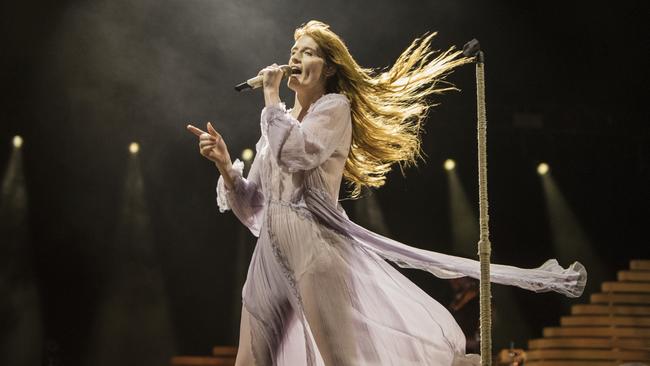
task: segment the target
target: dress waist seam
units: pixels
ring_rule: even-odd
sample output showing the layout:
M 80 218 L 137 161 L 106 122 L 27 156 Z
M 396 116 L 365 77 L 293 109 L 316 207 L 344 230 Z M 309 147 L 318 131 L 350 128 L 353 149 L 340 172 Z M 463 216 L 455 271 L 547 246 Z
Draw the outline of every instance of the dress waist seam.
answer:
M 281 200 L 273 199 L 269 199 L 267 202 L 267 206 L 269 207 L 273 205 L 286 207 L 290 209 L 301 217 L 313 220 L 314 216 L 313 215 L 308 208 L 305 202 L 302 200 L 296 203 Z

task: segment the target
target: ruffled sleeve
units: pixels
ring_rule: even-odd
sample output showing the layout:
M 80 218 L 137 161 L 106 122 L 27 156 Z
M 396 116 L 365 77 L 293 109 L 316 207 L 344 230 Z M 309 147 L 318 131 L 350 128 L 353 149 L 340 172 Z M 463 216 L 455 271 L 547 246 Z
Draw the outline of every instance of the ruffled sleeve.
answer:
M 333 154 L 351 128 L 350 102 L 343 94 L 327 94 L 315 102 L 301 123 L 287 112 L 283 103 L 265 107 L 262 112 L 261 121 L 262 133 L 267 137 L 270 151 L 279 166 L 286 168 L 290 172 L 312 169 L 318 167 Z
M 226 187 L 224 181 L 223 176 L 220 176 L 218 180 L 217 187 L 217 202 L 220 213 L 224 213 L 232 208 L 229 206 L 227 196 L 229 191 Z M 244 164 L 237 158 L 232 165 L 232 177 L 242 177 L 243 173 Z
M 259 236 L 262 220 L 262 213 L 264 206 L 264 198 L 261 188 L 259 173 L 259 161 L 256 155 L 247 178 L 243 178 L 243 173 L 244 163 L 237 159 L 233 164 L 229 174 L 234 183 L 234 187 L 230 190 L 225 186 L 223 177 L 219 177 L 217 184 L 216 191 L 217 195 L 216 199 L 220 212 L 224 212 L 231 209 L 236 216 L 255 236 Z

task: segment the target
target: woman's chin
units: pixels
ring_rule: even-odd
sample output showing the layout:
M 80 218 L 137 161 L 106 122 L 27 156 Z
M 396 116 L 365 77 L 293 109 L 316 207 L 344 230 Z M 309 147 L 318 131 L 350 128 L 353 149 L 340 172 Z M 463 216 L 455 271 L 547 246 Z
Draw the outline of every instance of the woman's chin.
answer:
M 289 79 L 287 86 L 290 90 L 295 91 L 300 90 L 302 85 L 301 85 L 298 80 L 291 78 L 293 79 Z

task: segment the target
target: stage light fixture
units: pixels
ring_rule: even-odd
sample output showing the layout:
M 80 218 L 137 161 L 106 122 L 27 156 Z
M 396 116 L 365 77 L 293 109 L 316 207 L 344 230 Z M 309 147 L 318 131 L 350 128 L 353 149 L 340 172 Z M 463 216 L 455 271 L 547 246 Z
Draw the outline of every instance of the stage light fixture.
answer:
M 23 139 L 21 136 L 17 135 L 13 137 L 13 146 L 16 148 L 21 148 L 21 147 L 23 143 Z
M 243 150 L 241 156 L 243 160 L 248 162 L 249 161 L 253 158 L 254 154 L 253 150 L 248 148 L 247 148 Z
M 129 150 L 131 154 L 137 154 L 139 151 L 140 147 L 138 143 L 136 142 L 132 142 L 129 146 Z
M 455 161 L 452 159 L 448 159 L 444 162 L 444 166 L 445 170 L 450 171 L 455 169 Z
M 537 171 L 539 175 L 543 175 L 542 176 L 547 174 L 549 170 L 550 169 L 548 164 L 546 163 L 540 163 L 537 168 Z

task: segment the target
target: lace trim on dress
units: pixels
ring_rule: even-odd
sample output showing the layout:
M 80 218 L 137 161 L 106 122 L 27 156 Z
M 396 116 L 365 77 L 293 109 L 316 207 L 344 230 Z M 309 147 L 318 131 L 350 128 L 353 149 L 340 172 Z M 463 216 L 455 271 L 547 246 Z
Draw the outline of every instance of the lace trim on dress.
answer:
M 298 317 L 302 325 L 305 342 L 307 361 L 307 366 L 315 366 L 314 351 L 309 336 L 302 297 L 297 285 L 294 273 L 290 266 L 287 258 L 279 247 L 277 238 L 272 230 L 268 229 L 267 233 L 268 233 L 273 253 L 288 283 L 300 309 L 300 313 Z M 270 210 L 267 210 L 267 218 L 268 228 L 272 227 L 272 216 Z M 270 205 L 271 201 L 269 201 L 266 206 Z M 289 204 L 288 207 L 293 207 Z
M 231 209 L 228 203 L 228 195 L 230 192 L 230 190 L 226 188 L 222 176 L 220 176 L 218 180 L 217 187 L 217 195 L 216 199 L 218 207 L 220 212 L 223 213 Z M 244 163 L 237 158 L 232 164 L 232 170 L 238 172 L 240 177 L 243 175 Z
M 290 208 L 293 212 L 304 219 L 308 219 L 314 222 L 316 222 L 315 218 L 305 205 L 304 202 L 300 203 L 294 203 L 278 200 L 273 199 L 269 200 L 269 204 L 275 204 L 283 206 Z

